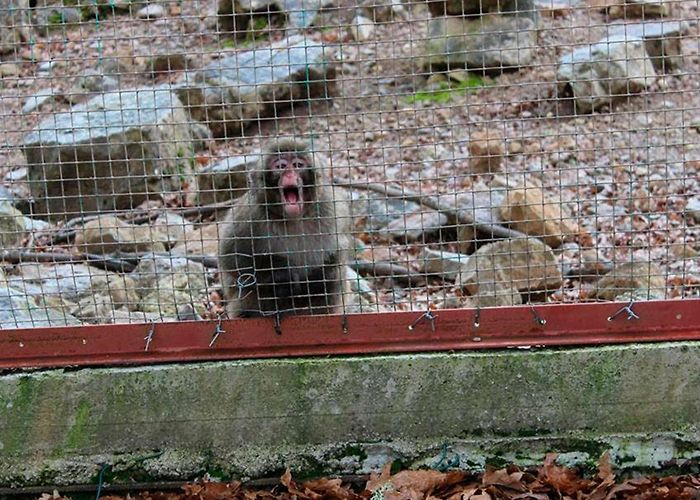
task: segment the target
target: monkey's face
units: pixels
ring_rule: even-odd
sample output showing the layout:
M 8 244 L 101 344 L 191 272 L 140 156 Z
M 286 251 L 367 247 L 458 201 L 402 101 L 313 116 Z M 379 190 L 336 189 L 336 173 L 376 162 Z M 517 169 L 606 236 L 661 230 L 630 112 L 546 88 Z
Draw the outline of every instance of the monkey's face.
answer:
M 268 201 L 273 209 L 279 209 L 284 217 L 291 219 L 301 218 L 305 211 L 305 205 L 313 199 L 314 174 L 312 165 L 308 158 L 297 153 L 280 153 L 270 158 L 266 170 L 266 190 L 268 194 Z

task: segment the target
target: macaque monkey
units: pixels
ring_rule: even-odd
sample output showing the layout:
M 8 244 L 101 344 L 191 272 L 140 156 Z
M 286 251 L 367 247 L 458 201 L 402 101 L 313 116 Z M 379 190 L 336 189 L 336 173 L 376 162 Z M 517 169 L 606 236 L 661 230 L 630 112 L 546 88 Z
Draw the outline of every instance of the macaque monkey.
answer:
M 278 316 L 284 314 L 328 314 L 340 311 L 346 286 L 346 262 L 351 240 L 349 212 L 346 201 L 331 187 L 325 162 L 308 149 L 307 144 L 294 140 L 279 140 L 263 150 L 260 160 L 249 173 L 249 191 L 234 204 L 223 228 L 219 251 L 220 274 L 229 317 Z

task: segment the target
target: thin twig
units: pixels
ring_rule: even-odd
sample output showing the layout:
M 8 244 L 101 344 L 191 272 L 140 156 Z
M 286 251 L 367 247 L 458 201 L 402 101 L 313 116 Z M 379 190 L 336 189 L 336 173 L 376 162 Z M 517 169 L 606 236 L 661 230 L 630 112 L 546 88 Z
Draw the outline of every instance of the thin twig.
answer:
M 521 232 L 496 224 L 491 224 L 477 221 L 465 210 L 461 210 L 454 207 L 448 207 L 441 203 L 435 198 L 426 196 L 401 188 L 389 186 L 381 183 L 353 183 L 335 179 L 334 184 L 340 187 L 376 192 L 390 198 L 396 198 L 417 203 L 434 210 L 445 215 L 454 223 L 455 221 L 465 225 L 471 225 L 478 231 L 483 234 L 492 238 L 524 238 L 528 236 Z
M 360 275 L 369 275 L 377 277 L 386 277 L 391 278 L 402 284 L 409 286 L 423 286 L 427 283 L 424 276 L 415 273 L 403 266 L 390 262 L 373 262 L 362 260 L 356 260 L 349 263 L 349 266 Z
M 45 252 L 46 253 L 23 251 L 5 250 L 0 253 L 0 261 L 12 264 L 28 262 L 39 263 L 84 263 L 99 268 L 110 271 L 126 273 L 131 272 L 136 266 L 126 260 L 100 255 L 86 253 L 72 254 Z
M 180 254 L 175 254 L 164 252 L 117 252 L 114 256 L 128 262 L 137 263 L 144 258 L 160 257 L 164 258 L 173 259 L 183 258 L 195 262 L 200 263 L 207 268 L 218 268 L 218 257 L 208 255 Z

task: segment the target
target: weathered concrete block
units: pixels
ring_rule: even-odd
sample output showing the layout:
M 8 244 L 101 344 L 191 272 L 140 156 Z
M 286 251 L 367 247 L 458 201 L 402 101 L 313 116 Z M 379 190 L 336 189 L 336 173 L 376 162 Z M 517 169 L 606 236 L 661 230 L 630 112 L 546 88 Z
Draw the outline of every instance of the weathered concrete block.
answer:
M 530 63 L 537 45 L 537 24 L 531 18 L 498 14 L 487 14 L 476 18 L 456 17 L 443 17 L 430 19 L 428 23 L 428 32 L 426 64 L 430 68 L 463 67 L 494 72 L 505 70 L 515 70 Z
M 181 103 L 173 93 L 165 89 L 146 88 L 138 90 L 115 91 L 102 94 L 66 112 L 54 114 L 40 123 L 37 128 L 25 137 L 22 144 L 28 165 L 28 182 L 35 201 L 35 214 L 52 218 L 69 218 L 78 214 L 96 213 L 107 210 L 130 208 L 139 204 L 151 195 L 180 189 L 182 182 L 190 175 L 192 148 L 187 118 Z
M 619 467 L 657 467 L 669 460 L 700 456 L 696 427 L 700 404 L 700 376 L 700 342 L 672 343 L 547 350 L 519 350 L 332 358 L 258 360 L 106 369 L 62 370 L 4 374 L 0 379 L 0 485 L 94 483 L 103 465 L 130 464 L 129 473 L 154 480 L 199 478 L 206 472 L 235 477 L 265 477 L 289 466 L 295 474 L 368 473 L 395 459 L 414 466 L 431 464 L 446 453 L 464 468 L 480 469 L 490 459 L 540 463 L 546 451 L 576 452 L 581 462 L 595 460 L 606 450 Z
M 292 37 L 281 43 L 268 47 L 237 53 L 213 62 L 200 71 L 186 74 L 186 81 L 175 90 L 189 110 L 192 117 L 207 124 L 216 136 L 240 134 L 246 126 L 262 117 L 273 115 L 279 110 L 290 107 L 293 102 L 327 98 L 335 92 L 335 69 L 331 63 L 332 51 L 329 47 L 302 37 Z

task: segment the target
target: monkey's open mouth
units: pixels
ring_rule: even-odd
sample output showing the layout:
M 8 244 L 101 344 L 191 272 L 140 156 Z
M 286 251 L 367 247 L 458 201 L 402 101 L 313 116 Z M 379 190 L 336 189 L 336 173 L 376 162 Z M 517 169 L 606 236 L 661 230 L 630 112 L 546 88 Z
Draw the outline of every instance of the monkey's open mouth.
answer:
M 301 210 L 302 194 L 298 186 L 286 186 L 282 188 L 282 194 L 287 215 L 295 217 L 301 215 L 302 209 Z
M 294 186 L 283 187 L 283 196 L 286 203 L 291 204 L 295 204 L 299 202 L 300 195 L 298 187 Z

